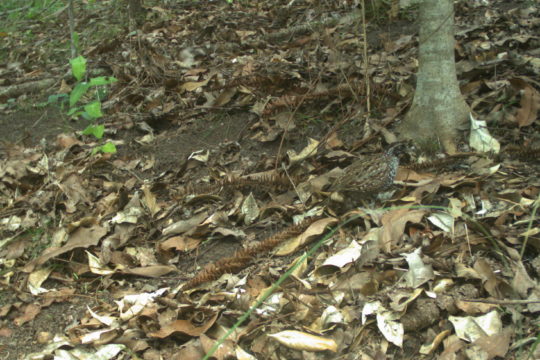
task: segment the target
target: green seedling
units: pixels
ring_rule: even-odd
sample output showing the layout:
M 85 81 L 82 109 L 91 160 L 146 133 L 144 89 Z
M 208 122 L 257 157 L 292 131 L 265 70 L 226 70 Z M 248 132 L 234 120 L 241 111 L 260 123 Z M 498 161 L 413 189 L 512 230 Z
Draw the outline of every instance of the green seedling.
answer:
M 69 109 L 67 113 L 71 118 L 76 119 L 83 118 L 89 122 L 88 126 L 82 131 L 83 135 L 91 135 L 101 141 L 105 132 L 105 127 L 97 122 L 103 115 L 101 107 L 101 102 L 106 94 L 104 87 L 117 81 L 115 77 L 100 76 L 91 78 L 86 81 L 85 76 L 87 72 L 87 61 L 82 55 L 70 60 L 72 73 L 77 81 L 76 85 L 68 96 L 69 102 Z M 98 146 L 93 149 L 92 154 L 99 152 L 108 153 L 116 153 L 116 147 L 112 142 L 108 142 L 103 145 Z M 94 90 L 94 99 L 86 103 L 81 104 L 83 97 L 88 94 L 89 90 Z M 57 94 L 55 98 L 49 98 L 49 101 L 66 100 Z

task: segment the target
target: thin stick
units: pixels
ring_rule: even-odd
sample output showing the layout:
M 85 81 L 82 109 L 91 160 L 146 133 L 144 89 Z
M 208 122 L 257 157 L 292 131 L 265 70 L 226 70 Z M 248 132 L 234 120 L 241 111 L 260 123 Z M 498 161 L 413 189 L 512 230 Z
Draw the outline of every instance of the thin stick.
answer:
M 523 305 L 540 303 L 540 300 L 521 300 L 505 299 L 501 300 L 493 299 L 462 299 L 461 301 L 469 302 L 482 303 L 501 305 Z
M 370 134 L 369 120 L 371 112 L 371 102 L 370 97 L 371 91 L 370 87 L 369 70 L 369 61 L 367 49 L 367 29 L 365 14 L 365 0 L 362 0 L 362 5 L 361 10 L 362 20 L 363 42 L 363 47 L 364 69 L 364 77 L 366 89 L 366 95 L 365 93 L 366 101 L 366 107 L 367 109 L 364 127 L 364 137 L 368 137 Z

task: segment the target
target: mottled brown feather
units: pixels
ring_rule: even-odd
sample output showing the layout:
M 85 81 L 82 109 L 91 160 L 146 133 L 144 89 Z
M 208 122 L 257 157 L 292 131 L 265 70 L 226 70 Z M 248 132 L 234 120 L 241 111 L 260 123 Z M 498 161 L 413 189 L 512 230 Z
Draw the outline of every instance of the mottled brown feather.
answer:
M 405 150 L 405 143 L 395 143 L 383 153 L 363 157 L 356 160 L 344 169 L 343 174 L 337 177 L 330 187 L 330 191 L 334 192 L 351 193 L 358 197 L 367 198 L 376 196 L 379 193 L 389 189 L 392 185 L 396 175 L 399 164 L 399 154 Z

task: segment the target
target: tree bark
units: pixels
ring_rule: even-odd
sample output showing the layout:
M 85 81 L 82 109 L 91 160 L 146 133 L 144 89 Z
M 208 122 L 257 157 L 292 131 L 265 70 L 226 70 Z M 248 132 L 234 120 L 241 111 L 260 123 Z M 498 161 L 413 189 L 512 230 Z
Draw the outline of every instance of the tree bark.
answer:
M 449 153 L 455 152 L 458 133 L 458 127 L 466 123 L 470 110 L 460 91 L 455 68 L 454 47 L 454 19 L 453 0 L 425 0 L 420 3 L 419 14 L 419 68 L 417 74 L 417 82 L 413 103 L 399 129 L 401 136 L 413 140 L 423 149 L 429 151 L 439 150 L 441 146 Z
M 77 48 L 75 30 L 75 18 L 74 11 L 73 0 L 69 0 L 68 5 L 68 17 L 69 21 L 70 37 L 71 41 L 70 43 L 71 55 L 71 59 L 73 59 L 77 57 Z
M 130 30 L 134 30 L 142 24 L 144 20 L 145 12 L 142 6 L 142 0 L 127 0 L 129 23 Z

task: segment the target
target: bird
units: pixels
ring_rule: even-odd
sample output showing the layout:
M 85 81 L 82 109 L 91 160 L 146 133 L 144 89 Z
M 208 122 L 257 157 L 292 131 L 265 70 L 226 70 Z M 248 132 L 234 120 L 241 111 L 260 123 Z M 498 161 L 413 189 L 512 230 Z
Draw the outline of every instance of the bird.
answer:
M 395 178 L 399 164 L 399 156 L 407 149 L 406 142 L 395 142 L 384 151 L 384 153 L 371 155 L 360 158 L 354 161 L 348 166 L 344 168 L 342 173 L 336 177 L 329 187 L 329 192 L 349 195 L 356 199 L 368 199 L 376 197 L 378 194 L 387 190 L 391 187 Z

